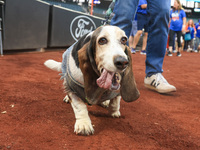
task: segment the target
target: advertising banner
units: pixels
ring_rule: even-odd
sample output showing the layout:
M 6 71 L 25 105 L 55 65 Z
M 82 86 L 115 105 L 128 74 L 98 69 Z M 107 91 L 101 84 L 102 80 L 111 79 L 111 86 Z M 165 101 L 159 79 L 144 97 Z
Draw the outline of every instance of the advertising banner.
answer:
M 52 11 L 52 18 L 50 34 L 49 38 L 49 44 L 48 42 L 49 47 L 54 47 L 69 46 L 75 42 L 81 37 L 85 34 L 94 30 L 98 27 L 101 26 L 101 21 L 104 19 L 98 17 L 92 16 L 76 11 L 57 6 L 53 6 Z

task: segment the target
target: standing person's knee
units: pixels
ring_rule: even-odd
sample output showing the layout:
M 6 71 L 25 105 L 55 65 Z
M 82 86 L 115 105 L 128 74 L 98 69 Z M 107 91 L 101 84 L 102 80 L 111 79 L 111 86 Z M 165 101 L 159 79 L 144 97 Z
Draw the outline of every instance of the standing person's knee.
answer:
M 148 32 L 144 32 L 144 35 L 147 36 L 148 36 Z
M 144 32 L 142 30 L 138 30 L 137 33 L 139 36 Z

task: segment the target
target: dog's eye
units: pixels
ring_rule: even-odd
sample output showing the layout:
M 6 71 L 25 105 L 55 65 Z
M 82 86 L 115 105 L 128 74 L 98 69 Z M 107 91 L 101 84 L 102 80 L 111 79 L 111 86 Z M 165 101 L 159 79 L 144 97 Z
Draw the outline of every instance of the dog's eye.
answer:
M 108 42 L 106 38 L 100 38 L 98 42 L 100 45 L 108 44 L 106 43 Z
M 126 37 L 122 37 L 121 39 L 121 43 L 125 45 L 127 41 L 127 38 Z

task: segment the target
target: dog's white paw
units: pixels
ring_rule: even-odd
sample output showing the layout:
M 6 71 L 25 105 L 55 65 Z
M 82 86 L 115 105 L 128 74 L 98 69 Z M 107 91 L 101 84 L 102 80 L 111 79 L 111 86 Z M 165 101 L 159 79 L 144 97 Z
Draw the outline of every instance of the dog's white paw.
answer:
M 120 111 L 114 111 L 116 112 L 112 112 L 111 115 L 113 118 L 119 118 L 121 115 Z
M 110 100 L 105 100 L 107 101 L 102 102 L 100 105 L 105 108 L 108 108 L 109 106 Z
M 76 134 L 83 135 L 90 135 L 94 134 L 94 130 L 92 125 L 91 122 L 92 121 L 80 120 L 76 120 L 75 127 L 74 126 L 74 131 Z
M 66 95 L 63 100 L 65 103 L 69 103 L 70 101 L 69 102 L 70 99 L 68 95 Z

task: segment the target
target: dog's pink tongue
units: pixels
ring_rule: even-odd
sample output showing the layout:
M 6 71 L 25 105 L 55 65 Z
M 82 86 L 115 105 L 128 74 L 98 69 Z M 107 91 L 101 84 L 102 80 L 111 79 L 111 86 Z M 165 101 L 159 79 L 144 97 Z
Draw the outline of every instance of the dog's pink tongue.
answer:
M 114 73 L 108 72 L 108 71 L 104 69 L 101 75 L 97 80 L 97 85 L 102 88 L 107 89 L 109 89 L 111 87 L 112 81 L 112 80 Z

